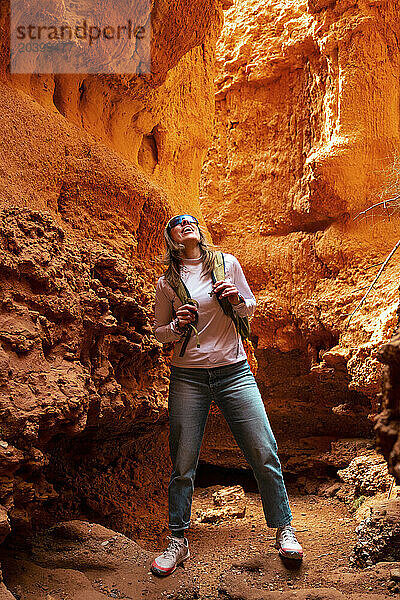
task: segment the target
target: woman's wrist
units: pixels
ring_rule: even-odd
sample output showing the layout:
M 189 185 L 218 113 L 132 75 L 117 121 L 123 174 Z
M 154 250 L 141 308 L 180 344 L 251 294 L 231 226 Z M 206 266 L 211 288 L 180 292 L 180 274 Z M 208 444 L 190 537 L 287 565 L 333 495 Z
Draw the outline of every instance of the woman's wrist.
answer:
M 179 335 L 183 335 L 185 333 L 185 329 L 182 329 L 179 324 L 179 319 L 176 317 L 171 323 L 171 327 L 174 332 Z

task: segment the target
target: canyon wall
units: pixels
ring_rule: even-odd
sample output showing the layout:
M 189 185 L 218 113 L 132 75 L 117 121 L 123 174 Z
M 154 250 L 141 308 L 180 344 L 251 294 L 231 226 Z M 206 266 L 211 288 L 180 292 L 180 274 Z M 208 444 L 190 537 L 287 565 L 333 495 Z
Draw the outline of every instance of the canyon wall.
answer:
M 201 5 L 155 0 L 152 4 L 152 73 L 140 75 L 9 75 L 9 5 L 1 2 L 1 40 L 0 116 L 2 135 L 0 162 L 0 532 L 2 541 L 11 531 L 25 535 L 31 530 L 74 515 L 110 525 L 131 535 L 139 535 L 142 528 L 151 528 L 155 535 L 163 530 L 167 521 L 166 488 L 170 473 L 167 432 L 167 356 L 151 333 L 154 287 L 161 270 L 155 259 L 163 249 L 162 232 L 166 218 L 178 210 L 199 212 L 198 198 L 200 170 L 211 139 L 214 104 L 214 48 L 222 22 L 222 2 L 206 0 Z M 53 4 L 54 10 L 65 10 L 62 2 Z
M 4 74 L 1 103 L 4 121 L 4 145 L 8 152 L 1 157 L 2 173 L 1 190 L 4 203 L 49 210 L 67 224 L 110 244 L 128 256 L 137 251 L 141 255 L 153 253 L 153 243 L 160 247 L 163 218 L 167 209 L 198 210 L 198 185 L 201 166 L 210 141 L 214 108 L 214 46 L 222 21 L 221 1 L 205 0 L 200 6 L 177 2 L 173 4 L 159 0 L 152 3 L 152 73 L 140 75 L 76 75 L 36 74 L 7 76 L 9 50 L 8 30 L 10 17 L 8 3 L 2 3 L 1 23 L 4 34 L 0 46 L 2 70 Z M 85 2 L 79 9 L 84 11 Z
M 201 204 L 203 214 L 214 241 L 238 257 L 259 303 L 252 324 L 259 365 L 257 377 L 286 469 L 295 473 L 311 467 L 317 472 L 322 463 L 338 466 L 341 458 L 329 452 L 339 437 L 356 438 L 372 434 L 372 424 L 368 416 L 376 413 L 382 370 L 375 351 L 391 336 L 396 319 L 398 277 L 397 256 L 390 262 L 371 294 L 349 323 L 346 316 L 354 310 L 398 237 L 399 215 L 378 209 L 356 218 L 361 211 L 385 198 L 385 188 L 399 178 L 391 170 L 396 161 L 399 138 L 399 5 L 398 1 L 308 0 L 236 1 L 225 13 L 225 24 L 217 45 L 216 109 L 213 141 L 202 171 Z M 212 416 L 202 457 L 207 462 L 243 464 L 227 428 L 218 416 Z M 357 442 L 349 440 L 356 453 Z

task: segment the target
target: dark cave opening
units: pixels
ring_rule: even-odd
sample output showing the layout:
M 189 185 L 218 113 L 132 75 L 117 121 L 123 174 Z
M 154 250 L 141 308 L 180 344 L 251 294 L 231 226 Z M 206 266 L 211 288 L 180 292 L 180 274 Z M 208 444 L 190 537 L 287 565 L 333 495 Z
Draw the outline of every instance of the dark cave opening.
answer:
M 245 493 L 259 493 L 256 479 L 251 469 L 227 468 L 203 462 L 199 462 L 194 483 L 195 488 L 205 488 L 220 485 L 226 487 L 240 485 L 243 489 Z M 330 465 L 323 465 L 319 468 L 315 468 L 310 471 L 304 471 L 296 473 L 283 470 L 283 476 L 289 495 L 293 494 L 302 496 L 317 493 L 321 485 L 333 484 L 340 481 L 337 467 Z
M 210 463 L 199 462 L 195 479 L 195 487 L 205 488 L 217 485 L 229 486 L 240 485 L 246 493 L 251 492 L 258 492 L 257 482 L 251 469 L 247 469 L 227 468 L 209 464 Z M 290 484 L 295 482 L 297 477 L 289 473 L 283 473 L 284 479 L 286 484 Z
M 206 463 L 199 462 L 195 479 L 195 487 L 199 487 L 204 488 L 216 485 L 222 485 L 226 486 L 241 485 L 245 492 L 257 492 L 258 489 L 256 480 L 251 470 L 247 469 L 226 468 Z

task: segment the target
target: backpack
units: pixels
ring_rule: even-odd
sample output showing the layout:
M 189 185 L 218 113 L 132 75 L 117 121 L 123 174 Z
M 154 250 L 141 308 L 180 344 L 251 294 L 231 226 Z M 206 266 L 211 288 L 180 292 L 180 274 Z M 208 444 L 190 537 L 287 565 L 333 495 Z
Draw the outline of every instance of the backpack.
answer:
M 235 313 L 230 302 L 227 298 L 220 298 L 216 297 L 224 313 L 232 319 L 238 333 L 243 340 L 248 340 L 250 336 L 250 326 L 248 317 L 241 317 Z M 177 286 L 172 285 L 167 278 L 167 282 L 174 291 L 183 304 L 191 304 L 199 306 L 197 301 L 191 298 L 188 290 L 181 278 L 180 279 Z M 217 251 L 214 269 L 211 274 L 213 283 L 225 279 L 225 264 L 223 252 Z M 200 347 L 198 332 L 196 326 L 199 318 L 197 314 L 195 322 L 187 325 L 188 330 L 185 336 L 180 352 L 179 357 L 183 356 L 193 331 L 197 339 L 197 348 Z M 176 313 L 172 306 L 173 315 L 175 319 Z

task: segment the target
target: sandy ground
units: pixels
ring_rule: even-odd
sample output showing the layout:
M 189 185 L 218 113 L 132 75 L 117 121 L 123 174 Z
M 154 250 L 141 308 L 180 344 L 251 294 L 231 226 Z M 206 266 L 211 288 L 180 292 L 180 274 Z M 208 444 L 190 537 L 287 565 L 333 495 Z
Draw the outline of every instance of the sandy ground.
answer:
M 236 518 L 215 524 L 195 523 L 188 534 L 191 556 L 171 577 L 182 578 L 178 570 L 191 573 L 199 588 L 199 597 L 203 600 L 213 600 L 217 598 L 263 598 L 263 591 L 285 592 L 310 588 L 333 588 L 345 594 L 357 593 L 359 598 L 368 597 L 372 592 L 382 598 L 394 597 L 388 592 L 389 572 L 393 564 L 365 570 L 354 569 L 350 566 L 349 557 L 356 539 L 355 530 L 357 524 L 344 503 L 332 498 L 325 498 L 313 495 L 301 496 L 291 496 L 291 507 L 294 518 L 293 523 L 305 553 L 302 563 L 282 561 L 274 548 L 275 531 L 266 527 L 260 498 L 257 493 L 246 493 L 246 512 L 244 518 Z M 211 494 L 215 488 L 199 489 L 195 493 L 192 515 L 196 519 L 196 513 L 212 508 Z M 145 546 L 156 549 L 149 540 Z M 255 589 L 260 591 L 260 596 L 254 594 Z
M 381 600 L 396 597 L 388 588 L 391 568 L 399 567 L 400 563 L 382 563 L 363 570 L 352 568 L 348 560 L 355 540 L 355 528 L 357 524 L 344 504 L 335 499 L 316 496 L 290 496 L 295 527 L 305 552 L 305 558 L 300 565 L 291 561 L 287 564 L 280 559 L 274 546 L 274 530 L 266 528 L 259 494 L 246 492 L 245 499 L 246 510 L 243 518 L 232 518 L 212 524 L 196 522 L 197 514 L 212 507 L 211 495 L 215 488 L 197 488 L 193 504 L 193 525 L 188 534 L 191 557 L 168 578 L 156 578 L 148 571 L 152 560 L 164 546 L 166 539 L 143 538 L 134 542 L 124 536 L 94 524 L 73 521 L 72 528 L 59 529 L 56 536 L 41 538 L 29 557 L 19 550 L 2 557 L 8 587 L 18 600 L 100 600 L 106 598 L 137 600 L 195 600 L 345 600 Z

